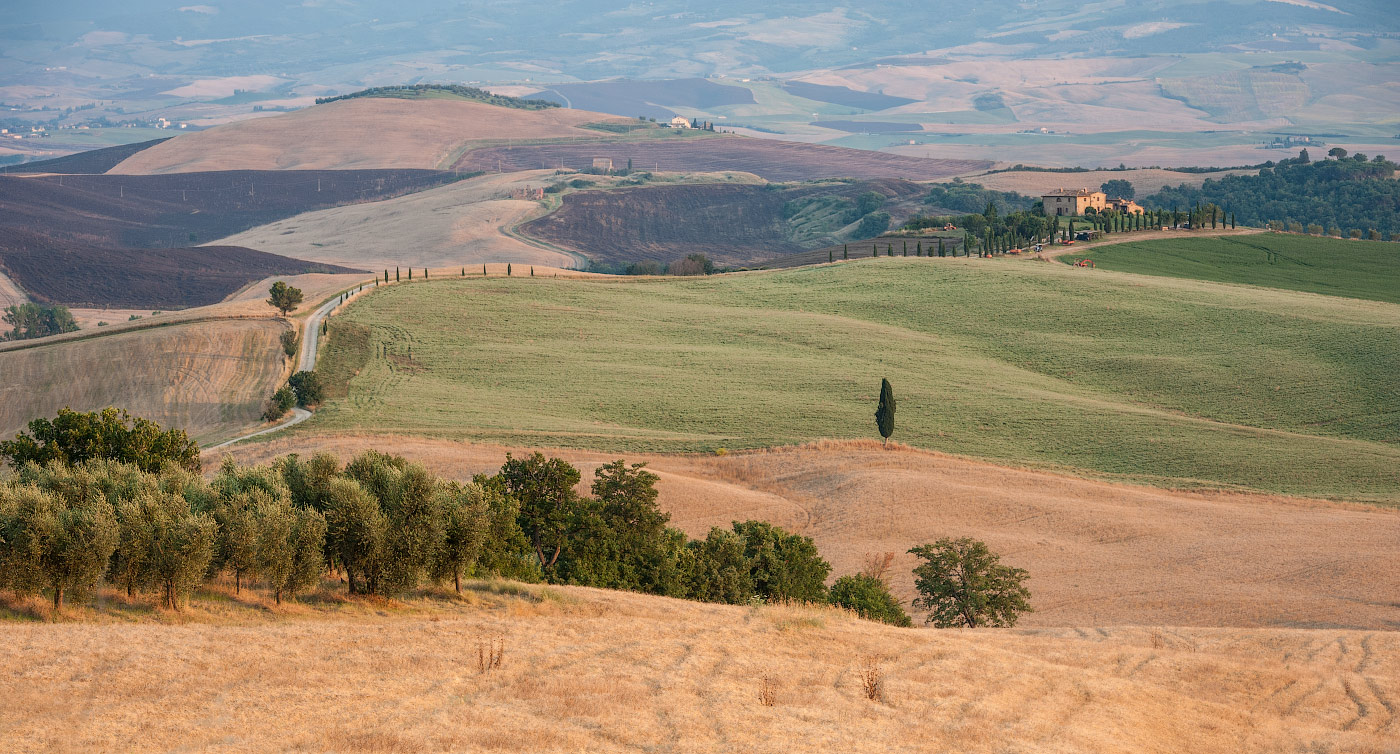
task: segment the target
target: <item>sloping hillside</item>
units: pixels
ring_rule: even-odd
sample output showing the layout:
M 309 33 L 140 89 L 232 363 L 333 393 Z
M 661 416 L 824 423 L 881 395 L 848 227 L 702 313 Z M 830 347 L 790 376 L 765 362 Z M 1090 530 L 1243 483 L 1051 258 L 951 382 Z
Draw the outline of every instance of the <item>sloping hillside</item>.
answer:
M 133 155 L 110 170 L 114 174 L 149 174 L 228 170 L 276 170 L 402 168 L 435 169 L 449 165 L 463 146 L 473 141 L 588 138 L 598 138 L 600 132 L 579 128 L 585 123 L 619 120 L 614 116 L 577 110 L 556 109 L 527 111 L 462 100 L 359 98 L 334 102 L 275 117 L 246 120 L 195 133 L 182 135 Z
M 200 322 L 148 329 L 0 353 L 0 372 L 6 376 L 0 384 L 0 437 L 9 438 L 34 418 L 51 417 L 64 406 L 85 412 L 116 405 L 166 426 L 184 430 L 201 442 L 259 422 L 265 401 L 283 378 L 284 359 L 278 339 L 288 325 L 267 319 Z
M 1393 510 L 1264 495 L 1189 493 L 1102 482 L 1004 466 L 903 447 L 884 449 L 876 441 L 822 441 L 805 445 L 715 456 L 602 452 L 567 449 L 545 450 L 575 464 L 589 481 L 594 468 L 617 459 L 643 463 L 660 476 L 658 504 L 693 538 L 736 520 L 764 519 L 812 538 L 833 566 L 832 578 L 863 569 L 868 555 L 895 554 L 888 578 L 895 594 L 907 603 L 915 597 L 908 548 L 949 535 L 984 539 L 1012 565 L 1029 570 L 1034 613 L 1022 617 L 1025 626 L 1166 625 L 1213 627 L 1319 627 L 1386 630 L 1400 620 L 1400 609 L 1390 596 L 1400 591 L 1400 573 L 1389 566 L 1400 530 L 1400 514 Z M 476 473 L 495 473 L 509 451 L 518 457 L 532 450 L 399 435 L 318 433 L 312 430 L 265 443 L 229 449 L 239 463 L 264 463 L 286 453 L 332 452 L 346 459 L 369 448 L 392 449 L 444 476 L 466 480 Z M 205 469 L 216 469 L 223 456 L 206 454 Z
M 5 735 L 9 751 L 142 749 L 146 750 L 389 752 L 490 751 L 572 752 L 958 752 L 989 754 L 1013 751 L 1089 754 L 1276 754 L 1280 752 L 1387 752 L 1400 734 L 1400 634 L 1389 632 L 1143 628 L 945 631 L 891 628 L 825 609 L 719 606 L 579 588 L 467 582 L 463 598 L 436 591 L 403 604 L 346 600 L 329 581 L 309 605 L 274 605 L 247 590 L 235 597 L 231 584 L 204 589 L 184 614 L 161 614 L 110 591 L 88 623 L 6 625 L 0 651 L 0 704 L 6 708 Z M 500 665 L 484 671 L 478 660 L 489 642 L 502 649 Z M 864 678 L 875 680 L 875 700 L 864 691 Z

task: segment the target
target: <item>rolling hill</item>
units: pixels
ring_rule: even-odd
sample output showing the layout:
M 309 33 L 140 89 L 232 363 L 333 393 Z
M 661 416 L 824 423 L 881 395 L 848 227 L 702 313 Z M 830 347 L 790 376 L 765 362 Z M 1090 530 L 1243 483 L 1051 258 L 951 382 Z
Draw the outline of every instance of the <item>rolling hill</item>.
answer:
M 452 164 L 468 144 L 494 141 L 599 138 L 600 132 L 582 128 L 584 124 L 618 120 L 613 116 L 577 110 L 556 109 L 528 111 L 457 99 L 358 98 L 329 103 L 278 116 L 237 122 L 197 133 L 186 134 L 134 154 L 108 172 L 121 175 L 139 175 L 236 170 L 440 169 Z
M 890 377 L 901 400 L 897 439 L 921 447 L 1171 487 L 1235 488 L 1400 503 L 1394 416 L 1399 313 L 1389 304 L 1006 260 L 884 258 L 819 267 L 701 279 L 651 281 L 451 280 L 385 289 L 348 307 L 343 321 L 369 328 L 385 357 L 327 354 L 326 359 L 355 358 L 349 397 L 325 407 L 309 426 L 326 430 L 407 432 L 524 445 L 571 446 L 624 451 L 693 451 L 763 447 L 829 437 L 868 437 L 875 431 L 869 415 L 881 377 Z

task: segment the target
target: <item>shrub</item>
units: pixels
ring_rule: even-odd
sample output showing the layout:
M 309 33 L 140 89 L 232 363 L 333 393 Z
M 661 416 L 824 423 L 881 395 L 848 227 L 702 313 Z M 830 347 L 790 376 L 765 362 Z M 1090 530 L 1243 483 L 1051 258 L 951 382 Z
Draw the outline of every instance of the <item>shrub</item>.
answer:
M 12 465 L 18 466 L 31 461 L 42 465 L 55 461 L 65 464 L 79 464 L 89 460 L 104 459 L 133 464 L 144 471 L 155 471 L 168 461 L 190 470 L 199 469 L 199 446 L 181 430 L 163 430 L 157 423 L 138 417 L 132 418 L 125 410 L 110 408 L 97 412 L 79 413 L 66 408 L 59 411 L 55 419 L 35 419 L 28 424 L 29 435 L 21 431 L 14 440 L 0 442 L 0 456 L 8 459 Z
M 1028 601 L 1030 594 L 1023 584 L 1028 576 L 1026 571 L 1001 565 L 998 556 L 990 551 L 984 543 L 969 538 L 955 539 L 944 538 L 933 543 L 913 548 L 908 551 L 925 561 L 914 569 L 916 591 L 921 595 L 914 602 L 914 607 L 929 610 L 927 621 L 938 627 L 1014 626 L 1020 613 L 1032 611 Z
M 831 566 L 822 559 L 810 538 L 787 533 L 781 528 L 766 522 L 747 521 L 733 523 L 733 530 L 744 542 L 744 553 L 750 564 L 750 576 L 755 594 L 770 601 L 826 602 L 827 591 L 824 583 Z
M 293 374 L 289 379 L 288 384 L 295 393 L 298 405 L 305 407 L 313 407 L 319 405 L 324 400 L 324 387 L 320 375 L 314 371 L 300 371 Z
M 749 559 L 745 554 L 745 540 L 731 531 L 713 526 L 705 539 L 689 542 L 688 549 L 690 556 L 685 574 L 688 597 L 699 601 L 738 604 L 747 603 L 755 595 Z
M 684 259 L 671 262 L 667 268 L 667 274 L 681 276 L 693 276 L 714 274 L 715 268 L 713 262 L 703 254 L 695 253 L 689 255 Z
M 913 623 L 900 604 L 890 593 L 885 583 L 877 578 L 863 574 L 839 577 L 830 589 L 830 599 L 832 603 L 856 612 L 862 618 L 903 627 L 910 627 Z
M 296 403 L 296 392 L 288 385 L 284 385 L 275 392 L 268 402 L 262 417 L 267 421 L 277 421 L 286 415 Z
M 292 358 L 296 356 L 298 350 L 299 340 L 298 336 L 295 330 L 286 330 L 280 337 L 280 342 L 283 350 L 287 357 Z

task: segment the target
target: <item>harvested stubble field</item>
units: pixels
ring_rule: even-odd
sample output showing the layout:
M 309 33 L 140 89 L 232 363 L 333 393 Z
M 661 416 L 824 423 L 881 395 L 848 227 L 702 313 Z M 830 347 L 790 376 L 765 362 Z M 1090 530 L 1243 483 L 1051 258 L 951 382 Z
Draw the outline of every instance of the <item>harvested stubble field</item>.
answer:
M 472 142 L 502 140 L 596 138 L 599 132 L 581 128 L 586 123 L 621 120 L 614 116 L 573 109 L 521 110 L 462 100 L 359 98 L 329 103 L 278 116 L 241 121 L 200 132 L 180 136 L 131 156 L 109 171 L 114 174 L 150 174 L 237 170 L 352 170 L 383 168 L 437 169 L 448 166 Z
M 83 621 L 59 625 L 15 624 L 0 628 L 0 703 L 8 711 L 0 728 L 8 750 L 17 752 L 143 750 L 390 752 L 489 751 L 572 752 L 1007 751 L 1273 754 L 1283 752 L 1391 754 L 1399 729 L 1400 635 L 1393 632 L 1132 628 L 948 631 L 891 628 L 822 608 L 716 606 L 592 589 L 469 582 L 461 600 L 437 591 L 403 604 L 350 601 L 324 590 L 307 605 L 274 606 L 248 592 L 237 598 L 226 585 L 206 588 L 184 614 L 163 613 L 111 593 Z M 500 666 L 483 671 L 477 655 L 489 641 L 502 649 Z M 863 674 L 872 666 L 878 675 L 874 700 L 863 690 Z M 42 608 L 20 604 L 9 615 L 42 614 Z
M 1400 572 L 1394 568 L 1394 543 L 1400 539 L 1400 513 L 1366 506 L 1241 493 L 1191 493 L 1125 485 L 1002 466 L 905 447 L 882 448 L 877 441 L 824 441 L 801 446 L 714 455 L 665 455 L 559 449 L 545 450 L 579 467 L 586 485 L 597 467 L 618 458 L 644 463 L 659 476 L 659 503 L 675 525 L 694 538 L 736 520 L 761 519 L 810 537 L 833 566 L 832 578 L 863 570 L 868 556 L 895 553 L 887 582 L 906 606 L 915 596 L 909 547 L 947 536 L 983 539 L 1011 565 L 1029 570 L 1034 613 L 1022 617 L 1022 626 L 1147 625 L 1254 628 L 1329 628 L 1391 630 L 1400 625 Z M 309 433 L 225 450 L 239 463 L 266 463 L 288 453 L 330 452 L 346 459 L 367 449 L 389 450 L 425 464 L 434 473 L 463 480 L 498 470 L 508 452 L 518 457 L 534 451 L 401 435 Z M 226 455 L 210 453 L 204 459 L 206 471 L 216 470 Z
M 1244 237 L 1188 238 L 1136 243 L 1132 242 L 1087 249 L 1081 256 L 1093 259 L 1103 269 L 1179 278 L 1268 287 L 1400 304 L 1400 244 L 1321 238 L 1271 232 Z
M 595 157 L 610 157 L 615 167 L 625 167 L 630 159 L 635 169 L 688 172 L 749 172 L 771 181 L 796 181 L 835 178 L 879 179 L 901 179 L 913 181 L 932 181 L 989 169 L 993 163 L 983 160 L 929 159 L 840 147 L 744 137 L 725 137 L 668 142 L 649 141 L 588 144 L 548 144 L 483 148 L 467 152 L 454 167 L 461 170 L 506 171 L 559 168 L 579 169 L 590 166 Z
M 6 377 L 0 385 L 0 437 L 10 438 L 34 418 L 51 417 L 64 406 L 83 411 L 118 406 L 166 426 L 182 429 L 200 441 L 224 436 L 238 429 L 259 423 L 265 401 L 284 376 L 284 359 L 278 339 L 288 325 L 270 319 L 209 321 L 127 332 L 0 353 L 0 372 Z
M 823 438 L 870 438 L 879 379 L 890 377 L 900 402 L 895 439 L 925 448 L 1169 487 L 1231 488 L 1400 503 L 1394 376 L 1400 368 L 1400 310 L 1392 304 L 1002 260 L 886 258 L 807 268 L 696 279 L 578 281 L 469 279 L 388 288 L 347 307 L 345 321 L 371 328 L 372 351 L 337 352 L 332 336 L 325 363 L 348 358 L 349 396 L 323 408 L 306 429 L 416 433 L 516 445 L 581 447 L 612 451 L 687 451 L 765 447 Z

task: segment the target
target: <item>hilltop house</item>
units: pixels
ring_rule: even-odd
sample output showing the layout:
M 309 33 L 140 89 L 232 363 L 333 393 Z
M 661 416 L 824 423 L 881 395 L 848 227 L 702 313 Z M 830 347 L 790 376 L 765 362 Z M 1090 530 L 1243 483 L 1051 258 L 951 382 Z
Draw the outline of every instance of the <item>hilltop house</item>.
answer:
M 692 128 L 692 122 L 679 115 L 674 117 L 670 122 L 670 127 L 676 129 L 687 129 Z
M 1058 189 L 1041 196 L 1045 215 L 1083 215 L 1085 211 L 1090 208 L 1097 210 L 1105 209 L 1107 198 L 1105 192 L 1083 189 Z
M 1144 211 L 1142 207 L 1131 200 L 1120 198 L 1109 199 L 1104 192 L 1083 188 L 1078 189 L 1059 189 L 1042 195 L 1043 208 L 1046 215 L 1083 215 L 1090 207 L 1096 211 L 1111 209 L 1128 214 L 1133 214 Z

